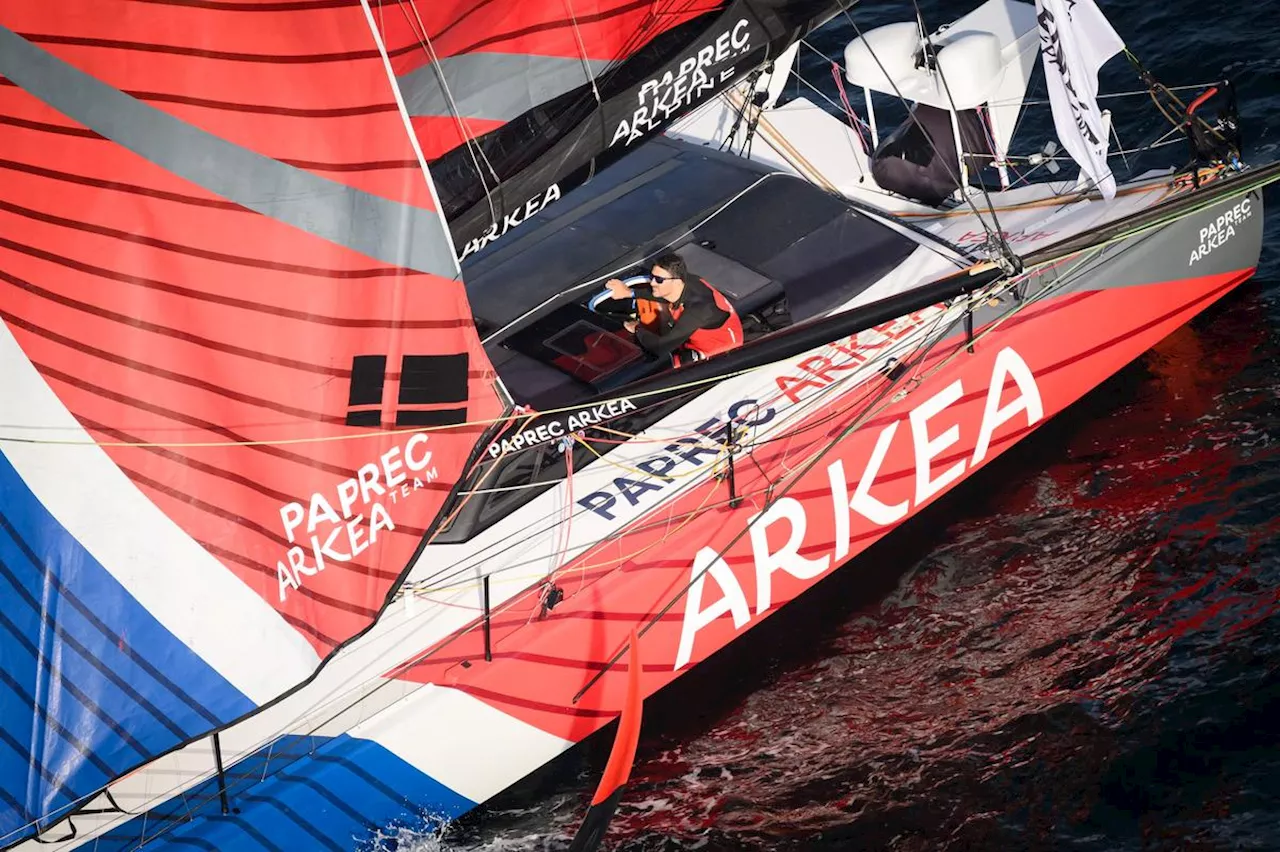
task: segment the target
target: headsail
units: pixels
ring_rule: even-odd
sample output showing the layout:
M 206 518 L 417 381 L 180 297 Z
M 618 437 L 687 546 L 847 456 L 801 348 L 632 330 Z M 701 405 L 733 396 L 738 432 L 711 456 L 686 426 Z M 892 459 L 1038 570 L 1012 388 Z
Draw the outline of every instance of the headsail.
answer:
M 31 836 L 86 802 L 107 783 L 156 756 L 238 719 L 296 687 L 377 617 L 464 467 L 487 421 L 503 413 L 490 365 L 479 343 L 448 238 L 365 5 L 360 3 L 128 2 L 121 0 L 5 4 L 0 14 L 0 591 L 6 603 L 0 615 L 0 848 Z
M 1056 130 L 1064 147 L 1085 173 L 1091 177 L 1105 198 L 1112 199 L 1116 191 L 1116 181 L 1107 162 L 1108 134 L 1098 104 L 1098 71 L 1105 63 L 1124 48 L 1124 43 L 1092 0 L 1036 0 L 1044 66 Z
M 516 4 L 481 4 L 451 0 L 441 3 L 398 3 L 379 13 L 379 21 L 461 257 L 484 247 L 678 118 L 768 61 L 839 10 L 840 0 L 529 0 Z

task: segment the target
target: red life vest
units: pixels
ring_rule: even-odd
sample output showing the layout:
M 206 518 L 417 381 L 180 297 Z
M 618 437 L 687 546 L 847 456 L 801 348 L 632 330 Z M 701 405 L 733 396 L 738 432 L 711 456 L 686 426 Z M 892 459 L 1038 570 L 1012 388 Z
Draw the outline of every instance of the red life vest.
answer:
M 710 291 L 717 307 L 729 315 L 720 326 L 713 328 L 698 328 L 680 348 L 702 357 L 708 357 L 740 346 L 744 341 L 742 324 L 731 303 L 725 296 L 704 280 L 697 280 Z M 636 299 L 637 322 L 653 333 L 661 336 L 666 314 L 673 323 L 685 312 L 683 304 L 672 304 L 663 300 L 640 297 Z
M 743 329 L 741 321 L 729 300 L 720 292 L 708 284 L 708 288 L 712 293 L 717 306 L 728 313 L 729 317 L 720 327 L 712 329 L 699 329 L 692 334 L 684 347 L 708 357 L 735 348 L 743 343 Z

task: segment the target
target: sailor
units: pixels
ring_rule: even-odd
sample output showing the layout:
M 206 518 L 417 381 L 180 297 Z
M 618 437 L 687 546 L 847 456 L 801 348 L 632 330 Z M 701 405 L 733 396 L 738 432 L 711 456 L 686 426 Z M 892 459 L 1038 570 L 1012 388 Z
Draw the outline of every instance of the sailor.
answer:
M 638 342 L 646 351 L 659 358 L 670 357 L 675 366 L 706 358 L 743 345 L 743 331 L 741 322 L 729 300 L 701 278 L 689 273 L 684 259 L 672 252 L 658 257 L 650 269 L 649 284 L 628 284 L 619 279 L 611 279 L 606 286 L 609 296 L 599 308 L 609 309 L 608 302 L 625 303 L 635 299 L 634 318 L 625 322 L 626 328 L 635 334 Z

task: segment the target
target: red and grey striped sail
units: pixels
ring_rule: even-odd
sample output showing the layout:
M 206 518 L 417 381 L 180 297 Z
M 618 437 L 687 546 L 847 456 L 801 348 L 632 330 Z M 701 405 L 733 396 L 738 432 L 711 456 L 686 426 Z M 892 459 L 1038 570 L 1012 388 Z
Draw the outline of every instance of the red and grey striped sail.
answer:
M 435 0 L 383 4 L 378 17 L 413 124 L 427 158 L 460 256 L 476 252 L 685 114 L 764 64 L 841 8 L 840 0 L 492 0 Z
M 314 0 L 63 0 L 2 4 L 0 23 L 0 596 L 0 848 L 32 835 L 80 806 L 115 777 L 286 694 L 377 618 L 465 467 L 485 425 L 504 411 L 457 273 L 457 261 L 367 5 Z

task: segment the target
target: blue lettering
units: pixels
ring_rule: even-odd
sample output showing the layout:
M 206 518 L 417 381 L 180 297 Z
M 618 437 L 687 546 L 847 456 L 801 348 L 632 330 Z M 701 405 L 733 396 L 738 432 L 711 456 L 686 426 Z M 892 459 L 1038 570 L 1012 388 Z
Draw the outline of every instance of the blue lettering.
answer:
M 617 519 L 609 511 L 617 502 L 616 497 L 608 492 L 599 491 L 591 493 L 576 501 L 583 508 L 594 512 L 607 520 L 612 521 Z
M 638 505 L 640 496 L 647 491 L 661 491 L 663 486 L 655 483 L 622 478 L 618 478 L 613 481 L 620 494 L 625 497 L 632 506 Z

